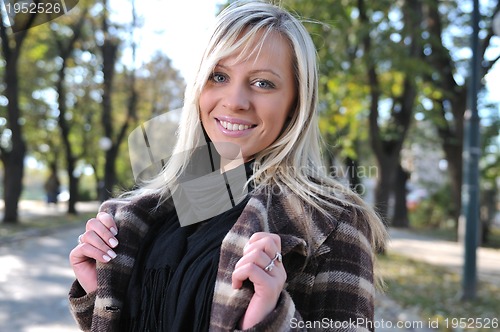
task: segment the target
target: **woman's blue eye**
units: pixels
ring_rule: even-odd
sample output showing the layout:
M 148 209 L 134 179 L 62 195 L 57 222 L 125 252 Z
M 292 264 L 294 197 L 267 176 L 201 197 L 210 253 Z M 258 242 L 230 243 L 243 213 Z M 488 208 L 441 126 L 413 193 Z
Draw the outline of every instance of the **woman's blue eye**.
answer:
M 274 88 L 274 84 L 269 81 L 265 80 L 260 80 L 254 83 L 258 88 L 266 89 L 270 89 Z
M 227 79 L 227 78 L 224 74 L 218 73 L 213 73 L 210 78 L 213 81 L 217 83 L 224 83 Z

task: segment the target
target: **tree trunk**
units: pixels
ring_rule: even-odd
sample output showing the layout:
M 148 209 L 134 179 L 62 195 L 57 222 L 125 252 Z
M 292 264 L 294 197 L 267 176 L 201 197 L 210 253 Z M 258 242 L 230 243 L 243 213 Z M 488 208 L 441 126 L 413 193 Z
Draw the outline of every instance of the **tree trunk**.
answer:
M 7 112 L 8 121 L 11 132 L 11 148 L 2 151 L 2 159 L 4 166 L 4 196 L 5 208 L 3 221 L 6 223 L 16 223 L 18 220 L 18 205 L 23 186 L 22 182 L 24 173 L 24 160 L 26 152 L 26 144 L 22 135 L 22 128 L 19 122 L 21 116 L 21 112 L 19 108 L 19 93 L 17 69 L 18 59 L 18 52 L 9 53 L 10 56 L 6 58 L 5 74 L 5 95 L 8 99 Z
M 407 171 L 406 172 L 400 164 L 397 171 L 394 190 L 395 202 L 394 209 L 394 213 L 391 224 L 393 227 L 404 228 L 409 228 L 409 223 L 408 212 L 406 199 L 407 191 L 406 185 L 410 175 Z
M 70 139 L 70 135 L 71 127 L 66 118 L 67 109 L 66 104 L 66 93 L 64 84 L 65 80 L 65 72 L 67 65 L 67 61 L 73 51 L 74 46 L 81 34 L 82 29 L 87 11 L 85 9 L 76 25 L 71 27 L 73 31 L 73 36 L 67 40 L 66 46 L 64 44 L 64 40 L 55 34 L 55 36 L 58 47 L 59 55 L 61 57 L 62 61 L 61 67 L 58 72 L 58 80 L 56 84 L 56 91 L 58 94 L 58 106 L 59 110 L 58 123 L 64 148 L 68 176 L 69 188 L 68 214 L 77 214 L 76 205 L 78 201 L 79 197 L 79 179 L 75 175 L 75 169 L 78 158 L 74 153 Z
M 105 169 L 103 183 L 102 187 L 100 189 L 100 193 L 99 197 L 101 201 L 105 201 L 113 196 L 113 188 L 115 184 L 116 180 L 116 174 L 115 169 L 118 152 L 118 149 L 114 144 L 106 153 Z
M 6 223 L 17 223 L 18 219 L 18 205 L 23 187 L 22 183 L 24 172 L 24 160 L 26 153 L 26 143 L 25 143 L 20 122 L 21 112 L 19 104 L 18 62 L 20 55 L 22 45 L 27 35 L 27 29 L 14 34 L 9 35 L 5 26 L 3 16 L 0 14 L 0 36 L 2 48 L 1 51 L 5 60 L 4 73 L 5 96 L 8 100 L 7 111 L 8 128 L 11 130 L 11 145 L 7 148 L 1 148 L 1 159 L 4 166 L 4 216 L 3 221 Z M 30 27 L 34 21 L 36 14 L 32 14 L 27 21 L 26 27 Z
M 427 63 L 431 65 L 437 75 L 428 75 L 424 77 L 440 91 L 446 91 L 440 98 L 435 99 L 436 111 L 440 118 L 439 120 L 434 122 L 440 137 L 445 155 L 448 162 L 450 181 L 452 190 L 451 194 L 453 199 L 452 213 L 458 229 L 458 220 L 461 211 L 462 171 L 462 157 L 464 124 L 463 120 L 466 107 L 467 86 L 459 86 L 454 77 L 455 65 L 449 51 L 444 45 L 441 37 L 443 33 L 443 25 L 438 5 L 429 1 L 426 12 L 428 16 L 426 22 L 431 37 L 430 39 L 433 52 L 427 56 Z M 438 77 L 437 81 L 434 77 Z
M 372 41 L 368 31 L 363 39 L 367 69 L 367 74 L 370 91 L 370 105 L 369 124 L 371 144 L 379 166 L 379 177 L 375 193 L 376 206 L 382 218 L 387 222 L 389 215 L 388 205 L 390 196 L 394 191 L 397 172 L 400 166 L 400 152 L 410 126 L 413 114 L 414 102 L 417 94 L 414 75 L 409 72 L 404 76 L 402 95 L 390 95 L 393 103 L 387 129 L 382 129 L 379 123 L 379 104 L 382 92 L 377 70 L 377 64 L 372 55 Z M 412 40 L 408 48 L 408 57 L 417 58 L 421 53 L 420 38 L 417 31 L 420 24 L 420 5 L 418 1 L 407 1 L 408 6 L 404 13 L 405 31 Z M 364 1 L 358 0 L 361 24 L 369 25 L 369 20 L 367 15 Z M 403 213 L 407 210 L 399 211 Z
M 115 65 L 117 58 L 118 43 L 113 40 L 106 39 L 101 48 L 103 59 L 103 64 L 102 69 L 104 78 L 102 98 L 102 122 L 104 129 L 105 136 L 111 141 L 111 147 L 106 152 L 106 158 L 104 172 L 104 182 L 99 195 L 102 202 L 113 195 L 113 188 L 115 180 L 115 166 L 116 152 L 113 151 L 117 149 L 116 144 L 113 140 L 114 132 L 113 132 L 112 109 L 112 96 Z
M 495 217 L 496 207 L 496 199 L 498 191 L 498 188 L 495 187 L 490 189 L 486 189 L 482 191 L 481 200 L 480 216 L 481 226 L 481 241 L 480 245 L 488 244 L 489 237 L 491 230 L 491 226 Z
M 463 174 L 463 158 L 462 154 L 463 146 L 463 141 L 454 135 L 442 135 L 442 144 L 446 159 L 448 162 L 449 177 L 451 186 L 451 194 L 453 205 L 451 208 L 453 218 L 457 224 L 456 225 L 458 228 L 458 219 L 461 213 L 461 198 Z M 457 142 L 454 144 L 449 142 Z M 463 138 L 463 134 L 460 134 Z
M 3 158 L 4 170 L 4 177 L 3 181 L 4 189 L 4 199 L 5 205 L 3 223 L 17 223 L 18 219 L 18 205 L 22 191 L 22 181 L 24 173 L 24 160 L 26 148 L 23 140 L 13 143 L 13 150 L 8 155 Z
M 358 160 L 347 157 L 345 162 L 346 164 L 347 172 L 350 188 L 355 192 L 361 195 L 365 193 L 363 188 L 361 178 L 360 180 L 358 169 L 359 171 L 359 165 Z
M 64 88 L 64 84 L 66 63 L 66 59 L 63 57 L 63 63 L 58 74 L 58 81 L 56 85 L 56 90 L 58 94 L 58 101 L 59 111 L 58 122 L 64 147 L 64 151 L 66 162 L 66 168 L 68 176 L 69 188 L 68 214 L 77 214 L 76 203 L 78 200 L 78 179 L 74 176 L 75 171 L 76 159 L 74 155 L 69 137 L 70 131 L 70 127 L 66 119 L 66 97 Z
M 99 192 L 100 199 L 103 200 L 113 196 L 113 191 L 116 180 L 116 161 L 119 149 L 126 136 L 128 126 L 136 116 L 136 112 L 138 95 L 135 86 L 135 69 L 133 69 L 129 80 L 130 88 L 130 95 L 128 99 L 127 110 L 127 115 L 121 126 L 119 126 L 115 132 L 113 125 L 117 123 L 112 118 L 113 107 L 112 102 L 113 83 L 115 72 L 115 66 L 117 59 L 117 53 L 120 41 L 119 39 L 111 37 L 107 30 L 109 29 L 107 10 L 108 6 L 108 0 L 103 0 L 104 10 L 102 24 L 102 31 L 106 37 L 101 48 L 103 60 L 102 70 L 104 80 L 103 84 L 102 103 L 102 113 L 101 120 L 103 125 L 105 137 L 110 140 L 111 144 L 110 148 L 106 152 L 106 159 L 104 171 L 104 178 L 102 187 Z M 136 44 L 132 42 L 132 56 L 135 61 Z M 132 1 L 133 9 L 134 23 L 133 27 L 135 30 L 135 5 Z

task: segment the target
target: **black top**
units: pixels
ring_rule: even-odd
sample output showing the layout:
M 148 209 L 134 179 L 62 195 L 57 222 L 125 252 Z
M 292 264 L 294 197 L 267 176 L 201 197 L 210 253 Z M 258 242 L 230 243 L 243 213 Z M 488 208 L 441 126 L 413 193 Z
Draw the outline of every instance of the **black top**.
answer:
M 222 240 L 232 227 L 241 214 L 248 200 L 248 196 L 238 204 L 226 212 L 199 223 L 181 227 L 176 213 L 172 214 L 166 222 L 157 222 L 148 232 L 141 247 L 133 269 L 121 318 L 121 331 L 156 331 L 208 331 L 210 314 Z M 247 177 L 251 170 L 251 165 L 246 165 Z

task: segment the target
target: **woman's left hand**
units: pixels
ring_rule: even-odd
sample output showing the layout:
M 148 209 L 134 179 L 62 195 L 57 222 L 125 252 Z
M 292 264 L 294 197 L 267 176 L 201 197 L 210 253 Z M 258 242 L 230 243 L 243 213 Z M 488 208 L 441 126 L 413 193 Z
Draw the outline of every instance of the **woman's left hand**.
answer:
M 254 294 L 243 317 L 241 319 L 239 328 L 243 329 L 247 329 L 252 327 L 263 320 L 267 315 L 275 309 L 281 292 L 283 290 L 287 275 L 281 259 L 281 240 L 279 236 L 275 234 L 263 232 L 259 232 L 252 235 L 244 249 L 243 256 L 237 263 L 234 271 L 232 275 L 232 284 L 233 288 L 240 289 L 244 281 L 248 278 L 254 285 Z

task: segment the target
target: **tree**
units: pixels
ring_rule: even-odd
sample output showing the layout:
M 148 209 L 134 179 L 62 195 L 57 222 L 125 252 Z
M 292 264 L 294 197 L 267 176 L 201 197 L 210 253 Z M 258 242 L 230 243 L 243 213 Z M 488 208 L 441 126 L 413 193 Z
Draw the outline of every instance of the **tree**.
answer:
M 469 31 L 466 28 L 471 16 L 462 9 L 459 2 L 440 2 L 426 1 L 423 6 L 425 43 L 424 50 L 425 60 L 432 70 L 429 74 L 423 76 L 428 86 L 424 92 L 428 99 L 432 101 L 434 106 L 428 115 L 433 121 L 438 131 L 444 153 L 448 162 L 452 189 L 451 194 L 453 198 L 453 217 L 457 222 L 461 211 L 462 169 L 462 156 L 464 133 L 464 116 L 466 109 L 468 84 L 465 79 L 468 71 L 468 58 L 460 58 L 453 54 L 462 49 L 469 48 L 469 34 L 453 34 L 450 30 L 458 25 L 462 29 L 454 29 L 454 31 Z M 490 1 L 487 10 L 487 16 L 483 18 L 483 30 L 479 52 L 480 58 L 484 59 L 485 52 L 489 48 L 494 34 L 491 27 L 491 19 L 500 9 L 500 1 L 495 4 Z M 500 55 L 493 59 L 482 61 L 482 72 L 479 76 L 484 77 L 500 57 Z M 452 45 L 446 44 L 446 39 L 454 41 Z
M 104 79 L 102 93 L 102 114 L 101 119 L 104 131 L 105 138 L 108 143 L 105 150 L 105 160 L 103 184 L 100 193 L 100 199 L 104 200 L 112 196 L 113 192 L 113 187 L 116 181 L 116 162 L 120 146 L 126 137 L 127 130 L 132 121 L 136 120 L 137 97 L 137 93 L 135 85 L 135 70 L 129 71 L 129 96 L 126 109 L 126 115 L 122 122 L 116 126 L 117 121 L 113 117 L 113 110 L 112 97 L 115 74 L 115 68 L 118 58 L 118 51 L 120 40 L 117 36 L 113 36 L 109 31 L 108 4 L 108 0 L 103 0 L 104 7 L 101 28 L 104 39 L 100 48 L 102 59 L 102 71 Z M 135 21 L 135 10 L 134 12 L 134 23 Z M 135 55 L 135 48 L 133 52 Z
M 4 93 L 8 101 L 7 107 L 7 120 L 6 124 L 2 129 L 2 136 L 7 133 L 10 138 L 9 142 L 5 145 L 0 146 L 1 159 L 4 167 L 4 174 L 3 185 L 4 191 L 3 195 L 5 204 L 4 222 L 9 223 L 15 223 L 18 219 L 18 204 L 22 190 L 22 182 L 24 171 L 24 160 L 26 153 L 26 144 L 21 123 L 22 113 L 19 104 L 19 86 L 18 65 L 23 43 L 27 37 L 28 29 L 20 31 L 15 34 L 5 26 L 3 15 L 0 15 L 0 34 L 2 49 L 2 54 L 5 62 L 4 75 Z M 36 14 L 27 16 L 26 28 L 31 26 L 35 20 Z
M 411 64 L 397 58 L 390 59 L 380 62 L 373 55 L 373 42 L 370 31 L 365 30 L 363 40 L 366 62 L 368 80 L 370 88 L 370 104 L 369 125 L 372 148 L 378 161 L 380 170 L 375 195 L 376 206 L 381 216 L 387 220 L 389 215 L 388 210 L 389 197 L 396 189 L 399 195 L 395 195 L 395 212 L 392 222 L 392 226 L 408 227 L 408 220 L 406 206 L 406 182 L 408 175 L 402 168 L 400 164 L 400 156 L 402 147 L 410 126 L 417 94 L 417 88 L 414 70 L 411 70 Z M 418 59 L 421 52 L 419 31 L 421 12 L 419 1 L 405 1 L 400 8 L 389 9 L 387 16 L 390 12 L 398 11 L 402 12 L 404 26 L 401 32 L 400 54 L 406 54 L 410 60 Z M 380 68 L 386 67 L 389 60 L 396 71 L 387 74 L 396 77 L 395 87 L 386 94 L 391 101 L 390 118 L 385 121 L 385 129 L 381 125 L 379 109 L 384 90 L 381 86 Z M 359 0 L 358 5 L 360 16 L 360 23 L 366 27 L 370 27 L 365 1 Z M 381 38 L 376 39 L 378 46 L 381 39 L 388 38 L 387 34 L 382 34 Z M 397 31 L 389 31 L 390 35 Z M 400 64 L 404 65 L 398 68 Z
M 138 106 L 139 112 L 146 119 L 151 118 L 181 107 L 182 105 L 182 100 L 185 88 L 185 83 L 177 70 L 172 67 L 172 63 L 166 54 L 159 53 L 155 53 L 149 62 L 145 63 L 139 70 L 137 76 L 137 89 L 140 96 Z
M 411 122 L 417 94 L 417 72 L 421 50 L 419 34 L 420 16 L 419 1 L 399 2 L 382 1 L 368 3 L 362 0 L 339 2 L 333 1 L 294 2 L 293 7 L 303 16 L 313 18 L 323 23 L 308 27 L 318 49 L 320 70 L 321 128 L 329 145 L 337 147 L 336 154 L 345 160 L 349 175 L 358 174 L 359 162 L 359 149 L 366 141 L 367 131 L 362 128 L 368 128 L 371 147 L 378 164 L 378 180 L 376 188 L 375 203 L 381 216 L 387 220 L 389 216 L 389 199 L 391 195 L 396 197 L 397 214 L 393 213 L 394 218 L 393 223 L 399 226 L 407 226 L 408 220 L 406 213 L 406 195 L 394 195 L 396 185 L 401 186 L 398 193 L 405 190 L 407 175 L 396 178 L 400 165 L 400 152 Z M 359 181 L 357 177 L 350 176 L 351 186 L 356 186 Z
M 83 31 L 87 13 L 87 8 L 83 8 L 76 22 L 68 27 L 71 31 L 70 35 L 66 33 L 61 33 L 57 30 L 53 29 L 53 35 L 57 51 L 60 61 L 60 65 L 57 71 L 56 90 L 58 96 L 57 101 L 59 113 L 57 118 L 66 162 L 66 167 L 69 183 L 69 191 L 68 214 L 76 214 L 76 203 L 78 200 L 78 178 L 75 173 L 76 161 L 84 156 L 76 155 L 74 151 L 74 146 L 70 139 L 70 134 L 72 126 L 68 120 L 67 97 L 65 84 L 68 62 L 74 50 L 75 45 L 80 38 Z
M 320 129 L 327 147 L 325 153 L 325 160 L 331 175 L 348 182 L 352 189 L 361 194 L 365 192 L 365 177 L 372 175 L 370 171 L 373 167 L 365 167 L 366 163 L 372 162 L 365 148 L 368 144 L 368 137 L 366 115 L 368 104 L 367 94 L 368 90 L 364 77 L 364 68 L 359 56 L 360 48 L 358 42 L 359 27 L 356 23 L 357 11 L 355 2 L 317 1 L 291 1 L 286 3 L 292 12 L 298 12 L 300 17 L 305 17 L 304 24 L 310 33 L 317 48 L 319 72 L 319 101 Z

